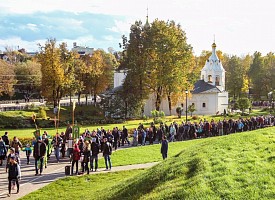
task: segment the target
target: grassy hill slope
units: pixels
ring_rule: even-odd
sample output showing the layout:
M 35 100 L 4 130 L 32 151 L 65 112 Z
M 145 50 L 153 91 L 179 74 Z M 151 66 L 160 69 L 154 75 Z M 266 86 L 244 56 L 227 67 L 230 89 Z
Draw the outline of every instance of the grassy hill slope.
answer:
M 129 199 L 234 199 L 275 199 L 275 127 L 248 132 L 239 133 L 221 137 L 194 140 L 169 144 L 169 159 L 164 161 L 150 169 L 137 171 L 121 172 L 106 174 L 96 174 L 86 175 L 82 177 L 71 177 L 59 180 L 37 191 L 26 196 L 24 199 L 47 199 L 50 193 L 52 198 L 69 199 L 82 199 L 83 195 L 92 194 L 87 196 L 90 199 L 110 199 L 114 200 Z M 126 159 L 130 156 L 127 151 L 134 151 L 135 148 L 115 152 L 114 154 L 118 153 L 117 162 L 121 159 Z M 159 145 L 141 147 L 135 150 L 143 152 L 147 147 L 149 151 L 159 153 Z M 131 152 L 132 156 L 139 157 L 150 157 L 150 155 Z M 52 193 L 53 188 L 62 188 L 62 192 Z M 136 163 L 136 161 L 129 159 L 129 163 Z M 178 145 L 182 145 L 180 152 Z M 124 152 L 126 156 L 119 155 Z M 83 191 L 77 189 L 83 187 Z M 92 179 L 88 182 L 87 183 L 87 179 Z M 113 176 L 117 177 L 115 180 Z
M 275 128 L 268 128 L 250 132 L 228 135 L 230 136 L 210 138 L 183 149 L 181 153 L 140 174 L 121 184 L 111 188 L 108 193 L 101 196 L 98 198 L 115 199 L 271 199 L 275 198 L 275 190 L 274 186 L 275 182 Z

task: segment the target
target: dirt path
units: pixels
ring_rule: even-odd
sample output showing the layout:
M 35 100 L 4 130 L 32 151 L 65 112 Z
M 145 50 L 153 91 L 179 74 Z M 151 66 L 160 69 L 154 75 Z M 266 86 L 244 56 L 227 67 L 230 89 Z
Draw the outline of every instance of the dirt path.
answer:
M 7 173 L 5 173 L 5 167 L 3 166 L 0 167 L 0 199 L 7 199 L 9 200 L 14 199 L 18 199 L 32 192 L 37 190 L 58 179 L 65 177 L 65 166 L 70 165 L 68 159 L 64 159 L 57 163 L 53 155 L 49 161 L 48 166 L 43 172 L 43 176 L 35 176 L 34 160 L 31 157 L 31 164 L 29 165 L 26 164 L 26 157 L 24 156 L 24 152 L 21 152 L 21 164 L 22 178 L 20 182 L 20 190 L 19 194 L 15 194 L 16 190 L 12 190 L 11 198 L 7 196 L 8 192 L 8 186 Z M 136 169 L 149 168 L 157 164 L 157 162 L 153 163 L 139 164 L 133 165 L 113 167 L 111 171 L 105 171 L 105 168 L 101 168 L 96 172 L 89 174 L 104 173 Z

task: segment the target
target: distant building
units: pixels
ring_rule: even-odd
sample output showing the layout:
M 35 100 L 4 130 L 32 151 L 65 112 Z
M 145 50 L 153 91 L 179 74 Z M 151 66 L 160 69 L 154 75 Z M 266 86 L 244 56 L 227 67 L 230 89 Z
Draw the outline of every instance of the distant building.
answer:
M 225 91 L 225 71 L 220 60 L 219 59 L 216 53 L 216 45 L 214 42 L 212 45 L 212 53 L 210 57 L 206 60 L 205 65 L 201 71 L 201 80 L 198 80 L 194 85 L 193 91 L 188 91 L 192 93 L 187 100 L 187 106 L 194 104 L 196 111 L 192 114 L 203 115 L 207 115 L 220 114 L 224 112 L 224 109 L 227 113 L 228 105 L 228 92 Z M 153 94 L 152 94 L 145 104 L 144 113 L 146 115 L 151 115 L 151 111 L 155 109 L 155 98 Z M 164 97 L 160 106 L 160 110 L 164 111 L 166 115 L 169 115 L 169 111 L 168 100 Z M 182 107 L 185 111 L 186 105 L 185 101 L 183 102 L 178 102 L 176 106 L 172 108 L 172 115 L 176 115 L 176 107 Z
M 77 43 L 75 42 L 74 41 L 72 51 L 75 52 L 76 52 L 81 56 L 88 55 L 92 55 L 94 51 L 94 48 L 85 47 L 81 46 L 77 46 Z

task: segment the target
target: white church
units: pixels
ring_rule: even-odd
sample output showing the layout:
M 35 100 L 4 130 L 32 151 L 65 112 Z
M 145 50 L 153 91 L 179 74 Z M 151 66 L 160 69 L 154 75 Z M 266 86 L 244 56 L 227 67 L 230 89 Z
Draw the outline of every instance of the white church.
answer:
M 199 115 L 209 115 L 220 114 L 224 112 L 224 109 L 227 113 L 228 105 L 228 92 L 225 91 L 225 71 L 216 53 L 216 45 L 214 42 L 212 45 L 212 53 L 210 57 L 206 60 L 205 65 L 201 71 L 201 79 L 196 82 L 192 91 L 189 92 L 192 94 L 188 94 L 187 102 L 187 106 L 194 104 L 196 111 L 192 114 Z M 151 115 L 151 111 L 155 109 L 155 99 L 154 94 L 151 94 L 148 100 L 146 100 L 144 109 L 144 113 L 147 117 Z M 126 73 L 116 72 L 114 76 L 114 91 L 117 87 L 121 87 L 126 76 Z M 165 112 L 166 116 L 170 114 L 167 98 L 164 98 L 160 106 L 160 110 Z M 178 102 L 178 104 L 172 108 L 172 115 L 176 115 L 176 108 L 181 106 L 185 110 L 186 106 L 185 99 L 184 102 Z

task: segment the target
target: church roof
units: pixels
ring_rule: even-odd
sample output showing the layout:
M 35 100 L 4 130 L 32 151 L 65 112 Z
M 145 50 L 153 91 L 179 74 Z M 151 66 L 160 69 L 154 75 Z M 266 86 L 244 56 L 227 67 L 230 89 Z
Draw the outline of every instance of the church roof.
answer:
M 206 60 L 205 65 L 202 70 L 203 71 L 225 71 L 223 67 L 221 62 L 216 53 L 216 45 L 214 42 L 212 45 L 212 53 L 210 57 Z
M 208 83 L 203 80 L 201 80 L 197 81 L 194 85 L 194 91 L 193 89 L 192 94 L 207 93 L 217 93 L 221 92 L 217 87 L 212 85 Z

